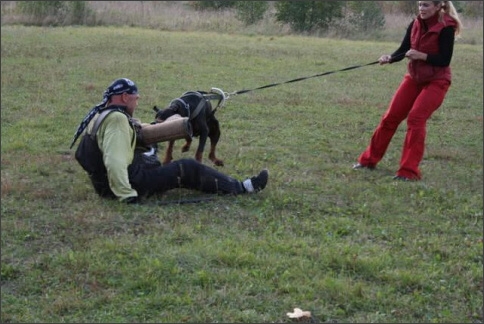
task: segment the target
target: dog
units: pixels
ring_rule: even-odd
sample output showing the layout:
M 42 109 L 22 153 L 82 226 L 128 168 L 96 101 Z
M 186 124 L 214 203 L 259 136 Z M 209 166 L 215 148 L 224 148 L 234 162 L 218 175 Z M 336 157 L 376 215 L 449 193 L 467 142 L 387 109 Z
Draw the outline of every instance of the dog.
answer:
M 208 157 L 216 166 L 224 166 L 224 162 L 216 157 L 216 146 L 220 138 L 221 132 L 219 122 L 215 116 L 216 109 L 212 109 L 210 98 L 205 91 L 190 91 L 184 93 L 181 97 L 172 100 L 168 107 L 160 110 L 157 106 L 152 107 L 156 112 L 155 118 L 156 122 L 161 122 L 176 114 L 182 117 L 188 117 L 191 125 L 193 137 L 199 137 L 198 147 L 195 154 L 195 159 L 201 163 L 207 139 L 210 138 L 210 151 Z M 174 139 L 168 143 L 165 153 L 163 164 L 169 164 L 173 159 Z M 193 139 L 189 138 L 185 143 L 181 150 L 183 152 L 187 152 L 190 148 Z

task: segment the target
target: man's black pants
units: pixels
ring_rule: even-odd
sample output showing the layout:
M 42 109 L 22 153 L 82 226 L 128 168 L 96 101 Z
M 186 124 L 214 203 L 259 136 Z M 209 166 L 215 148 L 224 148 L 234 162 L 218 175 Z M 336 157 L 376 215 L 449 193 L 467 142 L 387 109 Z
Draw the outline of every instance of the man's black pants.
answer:
M 196 190 L 207 193 L 230 194 L 240 194 L 245 192 L 241 181 L 237 180 L 203 164 L 193 159 L 181 159 L 172 162 L 166 165 L 153 166 L 149 167 L 142 164 L 134 164 L 130 166 L 129 171 L 130 182 L 139 195 L 150 195 L 156 193 L 162 193 L 172 189 L 181 188 Z

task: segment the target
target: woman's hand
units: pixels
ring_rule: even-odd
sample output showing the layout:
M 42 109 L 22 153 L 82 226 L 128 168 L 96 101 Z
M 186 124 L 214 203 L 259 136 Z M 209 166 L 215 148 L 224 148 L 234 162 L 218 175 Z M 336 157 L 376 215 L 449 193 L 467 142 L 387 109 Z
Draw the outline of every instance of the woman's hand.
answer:
M 421 60 L 426 61 L 427 57 L 427 54 L 423 53 L 413 49 L 408 50 L 405 55 L 408 59 L 413 60 Z
M 387 64 L 391 62 L 391 55 L 382 55 L 379 59 L 379 63 L 380 65 Z

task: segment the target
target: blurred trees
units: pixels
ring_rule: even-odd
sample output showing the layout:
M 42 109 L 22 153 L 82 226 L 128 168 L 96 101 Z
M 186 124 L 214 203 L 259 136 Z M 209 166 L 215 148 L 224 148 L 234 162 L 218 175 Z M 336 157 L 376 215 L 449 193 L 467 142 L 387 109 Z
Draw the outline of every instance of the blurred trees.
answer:
M 288 23 L 295 32 L 307 32 L 316 29 L 320 29 L 324 30 L 328 28 L 331 23 L 337 19 L 342 18 L 343 14 L 342 9 L 346 2 L 338 1 L 314 1 L 278 1 L 275 3 L 276 13 L 276 20 L 284 23 Z
M 359 31 L 377 30 L 383 28 L 385 24 L 385 14 L 401 14 L 416 15 L 418 11 L 417 1 L 318 1 L 314 0 L 284 1 L 238 1 L 226 0 L 224 1 L 187 1 L 188 5 L 196 10 L 235 10 L 237 19 L 248 25 L 255 24 L 263 19 L 268 10 L 276 21 L 290 26 L 293 31 L 300 32 L 326 31 L 330 27 L 336 27 L 348 32 Z M 2 8 L 4 3 L 16 3 L 19 12 L 32 17 L 32 23 L 42 25 L 77 25 L 88 24 L 93 21 L 94 12 L 89 7 L 89 1 L 2 1 Z M 483 1 L 452 1 L 459 13 L 474 18 L 483 16 Z M 142 5 L 147 1 L 138 1 Z
M 19 11 L 32 17 L 34 22 L 42 25 L 46 24 L 53 25 L 81 25 L 86 22 L 86 18 L 92 15 L 92 11 L 89 10 L 86 1 L 17 1 Z
M 269 7 L 269 2 L 265 1 L 237 1 L 235 6 L 237 13 L 237 18 L 243 22 L 247 25 L 254 24 L 263 19 L 264 15 Z

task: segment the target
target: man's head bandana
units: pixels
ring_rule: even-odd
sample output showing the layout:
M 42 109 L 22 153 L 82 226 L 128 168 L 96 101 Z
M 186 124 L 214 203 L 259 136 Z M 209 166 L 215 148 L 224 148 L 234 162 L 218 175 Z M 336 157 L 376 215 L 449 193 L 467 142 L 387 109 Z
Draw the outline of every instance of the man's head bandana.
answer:
M 99 104 L 92 108 L 89 112 L 84 118 L 78 127 L 75 133 L 74 138 L 70 146 L 72 148 L 79 136 L 80 136 L 94 116 L 104 108 L 105 108 L 107 103 L 113 95 L 118 95 L 123 93 L 134 94 L 138 93 L 137 87 L 134 82 L 129 79 L 125 78 L 121 78 L 114 81 L 105 91 L 103 95 L 103 100 Z

